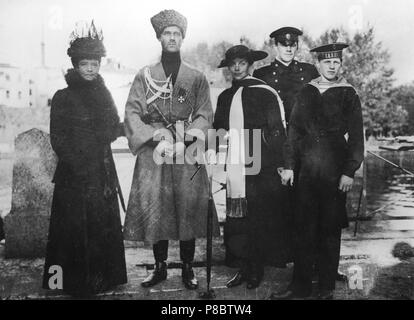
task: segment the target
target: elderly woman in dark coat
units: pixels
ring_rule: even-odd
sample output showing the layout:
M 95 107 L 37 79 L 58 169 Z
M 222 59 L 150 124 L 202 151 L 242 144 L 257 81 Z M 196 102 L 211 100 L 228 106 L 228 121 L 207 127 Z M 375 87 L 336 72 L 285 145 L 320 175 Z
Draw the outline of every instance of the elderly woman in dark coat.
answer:
M 247 280 L 247 288 L 252 289 L 258 287 L 263 276 L 265 264 L 284 267 L 287 259 L 287 248 L 286 219 L 283 214 L 285 191 L 281 184 L 277 169 L 283 166 L 282 147 L 286 137 L 283 105 L 277 93 L 262 81 L 249 75 L 250 68 L 255 61 L 265 58 L 267 53 L 260 51 L 254 51 L 240 44 L 229 49 L 219 67 L 228 67 L 233 79 L 232 86 L 219 95 L 213 127 L 217 130 L 223 129 L 229 133 L 229 139 L 226 165 L 227 183 L 226 222 L 224 232 L 226 251 L 226 259 L 228 265 L 237 260 L 241 269 L 227 284 L 228 287 L 238 286 Z M 232 158 L 237 152 L 242 159 Z M 248 160 L 253 153 L 252 162 L 249 166 Z
M 100 61 L 105 54 L 105 49 L 102 42 L 102 34 L 98 32 L 92 22 L 86 38 L 76 35 L 68 50 L 74 69 L 69 70 L 65 77 L 68 87 L 62 90 L 57 91 L 52 100 L 50 127 L 51 144 L 58 157 L 58 162 L 54 178 L 55 187 L 54 191 L 43 283 L 45 289 L 57 288 L 53 285 L 51 266 L 61 266 L 63 275 L 63 290 L 73 295 L 85 296 L 97 293 L 127 282 L 126 267 L 121 222 L 117 194 L 118 183 L 110 145 L 123 131 L 112 97 L 99 73 Z

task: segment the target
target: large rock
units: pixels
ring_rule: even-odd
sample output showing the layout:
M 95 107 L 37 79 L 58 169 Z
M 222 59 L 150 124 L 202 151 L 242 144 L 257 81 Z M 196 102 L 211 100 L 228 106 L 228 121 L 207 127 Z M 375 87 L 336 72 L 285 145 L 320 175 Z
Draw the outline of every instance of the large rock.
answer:
M 57 159 L 55 154 L 50 144 L 50 139 L 48 134 L 38 129 L 32 129 L 19 135 L 15 141 L 15 160 L 13 170 L 12 201 L 11 212 L 4 218 L 4 223 L 6 238 L 6 248 L 5 253 L 7 258 L 24 258 L 43 257 L 45 253 L 49 224 L 51 205 L 54 186 L 51 181 L 56 167 Z

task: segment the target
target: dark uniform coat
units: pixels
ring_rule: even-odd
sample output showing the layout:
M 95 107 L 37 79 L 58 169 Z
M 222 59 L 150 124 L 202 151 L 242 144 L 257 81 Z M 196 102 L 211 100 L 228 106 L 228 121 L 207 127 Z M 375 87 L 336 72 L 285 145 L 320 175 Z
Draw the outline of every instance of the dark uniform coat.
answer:
M 286 136 L 281 117 L 278 100 L 275 94 L 268 89 L 257 87 L 250 87 L 256 85 L 266 85 L 260 80 L 253 78 L 233 82 L 232 86 L 221 93 L 218 98 L 217 107 L 214 120 L 214 128 L 229 130 L 229 123 L 230 109 L 233 97 L 237 90 L 242 86 L 242 104 L 244 120 L 244 128 L 249 130 L 250 137 L 248 142 L 253 142 L 252 129 L 262 129 L 261 154 L 253 161 L 261 161 L 261 171 L 256 175 L 246 175 L 247 216 L 243 218 L 233 218 L 227 217 L 225 226 L 226 264 L 230 266 L 237 266 L 240 258 L 252 259 L 258 263 L 265 263 L 278 266 L 285 266 L 287 245 L 286 224 L 283 207 L 285 198 L 285 190 L 282 186 L 280 178 L 277 173 L 277 168 L 283 166 L 283 156 L 282 151 Z
M 323 225 L 330 228 L 340 228 L 347 227 L 347 217 L 345 207 L 345 194 L 341 194 L 338 190 L 340 176 L 345 175 L 353 178 L 356 171 L 360 166 L 363 160 L 364 144 L 361 105 L 359 98 L 354 88 L 346 83 L 341 83 L 328 89 L 322 93 L 311 83 L 302 88 L 291 117 L 287 147 L 285 151 L 286 160 L 285 167 L 292 169 L 299 160 L 301 164 L 299 175 L 299 186 L 304 182 L 313 184 L 320 182 L 325 184 L 333 193 L 331 198 L 327 197 L 327 192 L 322 200 L 330 205 L 326 208 L 326 216 Z M 349 136 L 347 141 L 345 134 Z
M 157 164 L 153 158 L 154 149 L 157 144 L 153 139 L 156 131 L 165 127 L 159 114 L 147 104 L 147 99 L 152 97 L 155 88 L 149 88 L 148 74 L 157 83 L 166 82 L 166 75 L 161 62 L 141 69 L 134 79 L 125 108 L 125 116 L 126 132 L 132 153 L 137 156 L 124 228 L 124 236 L 126 240 L 143 241 L 150 245 L 162 240 L 189 240 L 205 236 L 209 195 L 207 174 L 204 165 L 193 180 L 189 180 L 196 170 L 193 164 Z M 170 122 L 175 123 L 181 120 L 185 125 L 185 135 L 190 137 L 193 129 L 199 129 L 207 138 L 207 130 L 212 127 L 213 113 L 210 98 L 209 85 L 204 75 L 199 71 L 183 62 L 181 62 L 176 80 L 172 92 L 172 100 L 159 97 L 153 101 Z M 214 214 L 214 236 L 219 236 L 218 217 Z
M 258 69 L 254 71 L 253 76 L 262 80 L 275 89 L 280 96 L 284 104 L 285 112 L 285 119 L 289 122 L 291 111 L 293 107 L 295 98 L 301 89 L 305 84 L 318 77 L 319 75 L 315 67 L 311 64 L 299 62 L 294 60 L 287 66 L 276 59 L 271 64 Z
M 122 129 L 114 102 L 101 77 L 91 81 L 85 81 L 75 70 L 70 70 L 66 76 L 67 88 L 56 92 L 52 100 L 50 126 L 51 145 L 59 158 L 53 181 L 55 185 L 52 206 L 43 285 L 45 289 L 49 289 L 49 267 L 53 265 L 61 266 L 63 271 L 63 289 L 72 294 L 92 294 L 106 289 L 112 286 L 127 282 L 126 268 L 121 224 L 117 194 L 116 174 L 110 145 L 121 133 Z
M 278 60 L 276 58 L 272 63 L 256 70 L 253 75 L 258 78 L 264 81 L 278 92 L 283 102 L 285 111 L 285 117 L 288 126 L 289 124 L 291 112 L 296 98 L 303 86 L 319 75 L 314 65 L 294 60 L 287 66 Z M 289 187 L 287 197 L 289 199 L 286 204 L 285 208 L 289 221 L 289 225 L 288 229 L 291 230 L 292 218 L 291 212 L 295 201 L 293 190 L 294 189 Z M 299 163 L 297 165 L 296 171 L 298 169 Z M 290 240 L 288 244 L 292 244 Z M 292 256 L 288 259 L 291 260 Z
M 285 151 L 285 168 L 294 169 L 299 160 L 300 165 L 295 192 L 296 198 L 294 214 L 295 270 L 296 279 L 308 279 L 304 282 L 299 282 L 300 290 L 310 291 L 312 268 L 316 258 L 319 269 L 319 283 L 320 289 L 330 290 L 334 289 L 335 279 L 339 261 L 341 229 L 348 226 L 348 222 L 346 210 L 346 194 L 338 189 L 340 179 L 342 175 L 352 177 L 363 161 L 364 152 L 363 124 L 360 100 L 354 88 L 343 79 L 329 87 L 326 91 L 320 89 L 319 82 L 317 78 L 302 89 L 292 112 L 288 136 Z

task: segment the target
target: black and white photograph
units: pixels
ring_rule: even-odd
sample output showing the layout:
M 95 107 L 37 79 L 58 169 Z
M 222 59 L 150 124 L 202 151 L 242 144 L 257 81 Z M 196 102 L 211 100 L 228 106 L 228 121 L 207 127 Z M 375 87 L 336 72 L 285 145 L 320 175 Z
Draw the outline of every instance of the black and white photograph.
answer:
M 158 301 L 155 316 L 189 318 L 225 316 L 255 316 L 255 301 L 312 300 L 414 300 L 414 2 L 410 0 L 202 0 L 148 1 L 124 0 L 0 0 L 0 300 L 123 300 Z

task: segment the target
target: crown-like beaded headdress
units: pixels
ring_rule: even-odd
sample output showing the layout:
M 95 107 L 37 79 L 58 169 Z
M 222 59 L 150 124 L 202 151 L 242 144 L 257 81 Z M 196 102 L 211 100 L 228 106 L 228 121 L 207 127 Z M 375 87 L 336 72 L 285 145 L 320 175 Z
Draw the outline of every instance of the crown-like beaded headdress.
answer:
M 103 34 L 101 29 L 96 28 L 93 19 L 90 25 L 85 21 L 81 21 L 75 24 L 75 28 L 70 35 L 70 46 L 67 51 L 67 54 L 71 57 L 85 57 L 100 58 L 105 56 L 106 52 L 105 48 L 103 44 Z

